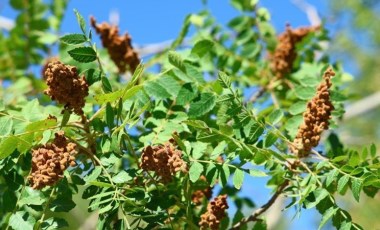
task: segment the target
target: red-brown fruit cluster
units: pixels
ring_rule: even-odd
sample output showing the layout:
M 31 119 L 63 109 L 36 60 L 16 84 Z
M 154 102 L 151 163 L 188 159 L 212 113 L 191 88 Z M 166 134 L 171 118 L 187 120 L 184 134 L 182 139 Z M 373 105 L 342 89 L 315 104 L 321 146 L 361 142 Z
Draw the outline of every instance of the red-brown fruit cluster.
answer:
M 192 194 L 192 199 L 193 203 L 197 205 L 201 204 L 204 198 L 208 199 L 207 200 L 211 198 L 212 194 L 212 188 L 209 186 L 203 189 L 195 190 Z M 207 183 L 207 181 L 206 177 L 202 175 L 199 179 Z
M 278 43 L 276 48 L 274 52 L 269 55 L 269 57 L 271 64 L 271 68 L 277 78 L 281 78 L 292 71 L 293 64 L 297 57 L 296 45 L 311 32 L 313 32 L 319 29 L 319 26 L 313 27 L 301 27 L 296 29 L 292 29 L 290 25 L 286 25 L 286 31 L 279 35 L 278 39 Z
M 107 49 L 109 54 L 111 58 L 118 68 L 120 73 L 124 73 L 128 67 L 133 74 L 140 62 L 137 52 L 133 49 L 132 45 L 131 36 L 127 33 L 124 34 L 124 36 L 119 36 L 119 29 L 117 26 L 113 26 L 106 23 L 96 24 L 96 19 L 93 17 L 91 17 L 91 24 L 95 29 L 98 34 L 99 34 L 102 41 L 103 46 Z
M 48 58 L 47 58 L 42 68 L 41 73 L 44 80 L 46 81 L 47 77 L 46 78 L 45 73 L 48 67 L 49 63 L 60 60 L 56 57 L 50 57 Z
M 303 115 L 303 124 L 299 127 L 298 132 L 292 146 L 290 147 L 292 152 L 296 154 L 300 157 L 306 156 L 310 151 L 314 147 L 318 145 L 321 135 L 324 130 L 328 129 L 329 123 L 329 119 L 331 119 L 331 113 L 334 108 L 331 102 L 329 89 L 332 87 L 331 78 L 335 74 L 331 68 L 330 68 L 325 71 L 323 78 L 323 82 L 318 86 L 317 90 L 317 94 L 309 101 L 307 105 L 307 109 Z
M 88 85 L 84 76 L 80 78 L 78 75 L 76 67 L 64 64 L 59 61 L 54 61 L 49 63 L 46 70 L 44 74 L 48 88 L 45 92 L 52 100 L 56 100 L 59 104 L 64 104 L 65 108 L 79 115 L 83 115 L 83 108 L 85 104 L 85 98 L 88 94 Z
M 219 229 L 219 225 L 221 221 L 226 215 L 225 211 L 228 209 L 227 199 L 227 195 L 220 195 L 217 197 L 212 201 L 208 204 L 206 213 L 202 214 L 201 217 L 201 221 L 199 222 L 200 228 L 201 230 L 206 229 L 217 230 Z
M 50 186 L 55 184 L 59 179 L 63 178 L 64 171 L 70 166 L 76 166 L 74 155 L 78 152 L 75 149 L 77 144 L 69 142 L 64 135 L 64 131 L 60 131 L 55 134 L 55 138 L 53 142 L 42 146 L 37 149 L 34 149 L 32 153 L 32 170 L 28 178 L 32 188 L 35 189 L 41 189 L 46 186 Z
M 141 168 L 146 171 L 153 171 L 159 176 L 160 176 L 163 183 L 167 183 L 171 181 L 176 172 L 181 171 L 187 173 L 187 166 L 186 162 L 182 160 L 181 155 L 182 157 L 182 152 L 174 147 L 171 142 L 168 142 L 163 145 L 149 146 L 145 147 L 142 153 L 140 167 Z

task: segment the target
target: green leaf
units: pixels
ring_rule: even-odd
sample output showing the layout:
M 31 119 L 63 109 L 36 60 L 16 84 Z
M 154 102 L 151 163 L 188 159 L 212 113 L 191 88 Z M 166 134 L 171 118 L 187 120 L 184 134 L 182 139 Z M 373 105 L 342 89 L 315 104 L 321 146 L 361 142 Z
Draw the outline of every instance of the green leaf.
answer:
M 227 183 L 230 176 L 230 172 L 229 165 L 227 164 L 223 164 L 221 168 L 219 166 L 220 171 L 219 172 L 219 179 L 222 187 L 225 187 Z
M 68 51 L 68 54 L 75 60 L 82 63 L 87 63 L 95 61 L 97 59 L 97 55 L 95 51 L 92 47 L 79 47 Z
M 329 192 L 325 189 L 321 188 L 317 188 L 317 189 L 310 193 L 308 197 L 306 198 L 305 203 L 305 207 L 308 209 L 315 207 L 318 204 L 325 198 L 329 195 Z
M 78 23 L 84 35 L 85 33 L 86 35 L 86 24 L 84 19 L 82 15 L 75 9 L 74 8 L 74 12 L 76 16 L 77 20 Z
M 44 221 L 41 225 L 41 229 L 44 230 L 53 230 L 66 227 L 70 227 L 69 226 L 65 219 L 60 218 L 56 217 L 52 217 Z
M 269 132 L 266 136 L 264 140 L 264 147 L 267 148 L 271 146 L 276 142 L 278 138 L 273 132 Z
M 243 183 L 244 179 L 244 175 L 245 175 L 244 171 L 241 170 L 237 168 L 235 171 L 233 178 L 233 184 L 236 189 L 240 189 Z
M 56 212 L 67 212 L 74 208 L 76 205 L 70 197 L 66 196 L 59 195 L 55 200 L 51 202 L 49 206 L 51 211 Z
M 93 69 L 89 69 L 85 71 L 86 73 L 86 81 L 89 85 L 90 86 L 96 82 L 100 81 L 103 78 L 101 77 L 105 77 L 104 74 L 102 74 L 99 70 Z
M 196 96 L 198 91 L 194 83 L 185 83 L 181 88 L 178 93 L 178 95 L 176 98 L 176 104 L 180 105 L 184 105 L 188 103 L 193 100 Z
M 186 68 L 183 62 L 183 60 L 179 54 L 173 51 L 169 51 L 168 56 L 169 62 L 174 66 L 181 70 L 182 72 L 186 73 Z
M 199 57 L 203 57 L 206 53 L 210 52 L 214 45 L 214 42 L 210 40 L 206 39 L 203 40 L 199 41 L 198 41 L 194 46 L 191 51 L 192 54 L 195 54 L 199 56 Z
M 333 215 L 335 215 L 335 214 L 339 208 L 331 207 L 324 213 L 323 212 L 323 216 L 318 228 L 318 229 L 322 229 L 322 228 Z
M 2 141 L 0 144 L 0 160 L 5 158 L 9 156 L 9 155 L 13 153 L 13 152 L 17 147 L 18 141 L 19 141 L 16 137 L 12 136 L 9 137 L 3 140 Z
M 229 76 L 223 72 L 219 71 L 218 76 L 218 80 L 222 87 L 225 88 L 230 88 L 231 86 L 231 81 Z
M 337 191 L 342 194 L 344 190 L 344 188 L 348 182 L 349 180 L 349 175 L 345 175 L 343 176 L 338 180 Z
M 304 100 L 308 100 L 312 98 L 315 94 L 315 88 L 313 87 L 296 87 L 295 92 L 296 96 L 301 99 Z
M 0 136 L 3 137 L 9 135 L 11 133 L 13 125 L 13 121 L 11 117 L 9 116 L 3 116 L 5 117 L 0 117 Z
M 199 100 L 190 104 L 190 108 L 188 113 L 189 117 L 197 117 L 201 116 L 205 114 L 213 109 L 216 103 L 216 98 L 213 93 L 202 93 Z
M 304 112 L 306 109 L 306 102 L 304 101 L 301 101 L 297 102 L 295 104 L 291 105 L 289 109 L 289 113 L 292 115 L 297 115 Z
M 263 177 L 268 176 L 265 172 L 255 169 L 250 169 L 249 172 L 250 175 L 254 177 Z
M 39 121 L 33 122 L 27 125 L 25 129 L 26 132 L 30 132 L 43 131 L 54 127 L 57 125 L 57 121 L 56 118 L 49 118 Z
M 194 159 L 198 159 L 202 157 L 206 150 L 208 145 L 207 143 L 202 143 L 196 142 L 198 143 L 192 143 L 192 149 L 193 147 L 192 155 Z
M 204 169 L 202 164 L 198 162 L 194 162 L 191 166 L 189 170 L 189 173 L 190 181 L 195 182 L 198 180 Z
M 64 127 L 68 122 L 70 118 L 71 114 L 68 110 L 64 110 L 63 117 L 61 123 L 61 127 Z
M 114 126 L 114 119 L 115 113 L 114 115 L 114 110 L 110 103 L 107 103 L 106 106 L 106 112 L 105 114 L 107 127 L 108 126 L 111 130 Z
M 96 181 L 100 174 L 101 174 L 102 170 L 100 166 L 96 166 L 94 170 L 83 179 L 87 182 Z
M 144 82 L 144 88 L 146 92 L 149 96 L 153 97 L 156 99 L 163 99 L 170 98 L 171 96 L 163 86 L 162 86 L 158 83 L 154 81 L 146 81 L 148 82 Z
M 12 214 L 9 220 L 9 225 L 15 230 L 33 230 L 33 227 L 36 221 L 35 220 L 29 213 L 23 211 L 19 211 L 13 214 Z
M 375 143 L 374 145 L 373 143 L 370 148 L 370 153 L 373 158 L 375 157 L 377 152 L 376 147 Z
M 277 110 L 272 111 L 269 115 L 268 119 L 270 123 L 274 125 L 275 124 L 279 122 L 282 118 L 284 115 L 283 111 L 279 109 L 275 109 Z
M 112 177 L 112 181 L 115 183 L 126 183 L 126 182 L 131 180 L 133 179 L 127 172 L 123 170 L 123 171 L 120 172 L 116 175 Z
M 81 44 L 87 41 L 87 38 L 82 34 L 70 34 L 66 35 L 60 38 L 60 41 L 63 42 L 67 44 Z
M 107 77 L 102 77 L 101 80 L 102 84 L 102 88 L 105 93 L 109 93 L 112 92 L 112 87 Z
M 339 171 L 336 169 L 335 169 L 331 171 L 327 174 L 326 181 L 326 185 L 327 187 L 330 186 L 331 183 L 335 180 L 336 180 L 338 175 L 339 175 Z
M 19 205 L 20 207 L 24 205 L 40 205 L 44 203 L 45 201 L 45 199 L 43 195 L 39 190 L 35 190 L 30 187 L 25 187 L 24 191 L 21 196 L 21 198 L 19 202 Z
M 362 190 L 363 180 L 358 178 L 355 178 L 351 179 L 351 189 L 354 197 L 359 203 L 361 188 Z

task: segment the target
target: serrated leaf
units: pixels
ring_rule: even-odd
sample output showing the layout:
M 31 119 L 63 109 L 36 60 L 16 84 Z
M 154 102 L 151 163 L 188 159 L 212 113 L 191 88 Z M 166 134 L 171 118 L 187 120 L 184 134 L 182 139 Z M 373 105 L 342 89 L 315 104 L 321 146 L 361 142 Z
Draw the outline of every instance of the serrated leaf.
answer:
M 193 83 L 185 83 L 181 88 L 178 93 L 178 95 L 176 98 L 176 104 L 180 105 L 184 105 L 188 103 L 193 100 L 196 96 L 198 91 L 196 87 Z
M 60 41 L 63 42 L 67 44 L 81 44 L 87 41 L 86 37 L 82 34 L 70 34 L 66 35 L 60 38 Z
M 278 109 L 277 109 L 273 111 L 269 114 L 269 115 L 268 119 L 270 123 L 274 125 L 275 124 L 279 122 L 282 118 L 284 114 L 282 110 Z
M 244 181 L 244 175 L 245 175 L 244 171 L 241 170 L 237 168 L 234 173 L 233 180 L 233 184 L 236 189 L 240 189 Z
M 9 155 L 13 153 L 13 152 L 17 147 L 18 140 L 16 137 L 12 136 L 11 136 L 7 138 L 2 140 L 2 141 L 0 144 L 0 160 L 5 158 L 9 156 Z
M 93 69 L 89 69 L 85 71 L 86 73 L 86 81 L 88 84 L 90 86 L 96 82 L 100 81 L 104 75 L 105 74 L 102 74 L 99 70 Z
M 133 179 L 127 172 L 123 170 L 123 171 L 120 172 L 116 175 L 112 177 L 112 181 L 115 183 L 126 183 L 126 182 L 131 180 Z
M 318 228 L 319 229 L 321 229 L 327 222 L 337 211 L 340 208 L 330 207 L 324 214 L 323 212 L 323 216 Z
M 155 99 L 163 99 L 170 98 L 171 96 L 163 86 L 162 86 L 158 83 L 154 81 L 147 81 L 149 82 L 144 82 L 144 88 L 147 94 Z
M 102 171 L 101 167 L 97 166 L 96 166 L 94 170 L 83 179 L 87 182 L 96 181 L 97 177 L 98 178 Z
M 361 188 L 362 190 L 363 180 L 358 178 L 355 178 L 351 179 L 351 189 L 354 197 L 359 203 Z
M 266 136 L 264 140 L 264 147 L 267 148 L 271 146 L 276 142 L 278 138 L 273 132 L 269 132 Z
M 97 55 L 95 51 L 92 47 L 79 47 L 68 51 L 68 54 L 75 60 L 82 63 L 87 63 L 95 61 L 97 59 Z
M 170 51 L 168 54 L 168 58 L 170 63 L 174 66 L 181 70 L 182 72 L 186 73 L 186 68 L 183 62 L 183 60 L 181 56 L 177 53 L 173 51 Z
M 304 101 L 301 101 L 297 102 L 295 104 L 291 105 L 289 109 L 289 113 L 292 115 L 297 115 L 304 112 L 306 109 L 306 102 Z
M 218 80 L 221 85 L 223 88 L 227 88 L 231 87 L 231 81 L 229 76 L 223 72 L 219 71 L 218 76 Z
M 43 195 L 39 190 L 35 190 L 30 187 L 25 187 L 24 192 L 21 194 L 21 198 L 18 204 L 20 207 L 24 205 L 40 205 L 44 203 L 45 201 L 45 199 Z
M 338 180 L 337 191 L 342 194 L 342 193 L 344 189 L 344 188 L 348 182 L 349 180 L 349 175 L 345 175 L 343 176 Z
M 74 208 L 76 205 L 70 197 L 62 196 L 57 196 L 57 198 L 53 201 L 51 202 L 49 206 L 52 211 L 55 212 L 67 212 Z
M 13 214 L 12 214 L 9 220 L 9 225 L 15 230 L 33 230 L 33 227 L 35 223 L 35 219 L 28 213 L 23 211 L 19 211 Z
M 195 54 L 199 56 L 200 57 L 202 57 L 213 48 L 214 44 L 214 42 L 210 40 L 206 39 L 199 41 L 194 45 L 194 46 L 191 51 L 192 54 Z
M 327 187 L 330 186 L 331 183 L 335 180 L 336 180 L 339 174 L 339 171 L 336 169 L 333 170 L 327 174 L 326 181 L 326 185 Z
M 308 197 L 307 197 L 305 201 L 305 205 L 307 209 L 313 208 L 314 207 L 318 204 L 325 198 L 329 195 L 329 192 L 325 189 L 321 188 L 317 188 L 317 189 L 310 193 Z M 307 201 L 309 202 L 306 203 L 306 201 Z
M 296 96 L 301 99 L 304 100 L 308 100 L 312 98 L 315 94 L 315 88 L 313 87 L 296 87 L 295 92 Z
M 250 169 L 249 172 L 250 175 L 254 177 L 263 177 L 268 176 L 265 172 L 255 169 Z
M 201 116 L 205 114 L 213 109 L 216 103 L 216 98 L 214 94 L 212 93 L 202 93 L 199 100 L 190 104 L 189 112 L 188 113 L 189 117 L 197 117 Z
M 3 116 L 5 117 L 0 117 L 0 136 L 3 137 L 9 135 L 11 133 L 13 125 L 13 121 L 11 117 L 9 116 Z
M 78 23 L 84 35 L 85 33 L 86 35 L 86 24 L 84 19 L 82 15 L 75 9 L 74 8 L 74 12 L 76 16 L 77 20 Z
M 219 179 L 222 187 L 225 187 L 227 183 L 230 176 L 230 170 L 228 164 L 223 164 L 220 170 L 219 175 Z
M 202 164 L 198 162 L 194 162 L 191 166 L 189 170 L 189 175 L 190 181 L 195 182 L 198 180 L 204 169 Z
M 44 230 L 53 230 L 62 228 L 66 227 L 70 227 L 69 226 L 65 219 L 54 217 L 52 217 L 44 221 L 41 225 L 41 229 Z
M 109 81 L 107 77 L 102 76 L 101 79 L 102 84 L 102 88 L 105 93 L 108 93 L 112 92 L 112 87 L 110 82 Z

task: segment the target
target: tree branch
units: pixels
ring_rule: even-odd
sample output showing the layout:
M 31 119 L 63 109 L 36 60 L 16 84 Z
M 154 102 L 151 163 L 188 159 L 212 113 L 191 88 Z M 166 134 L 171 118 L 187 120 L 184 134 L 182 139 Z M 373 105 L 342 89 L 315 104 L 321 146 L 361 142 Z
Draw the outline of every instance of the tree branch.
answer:
M 261 219 L 258 218 L 258 217 L 270 208 L 275 202 L 279 196 L 287 186 L 289 183 L 288 179 L 287 181 L 286 179 L 277 190 L 274 195 L 270 198 L 268 202 L 255 211 L 249 216 L 240 220 L 240 221 L 231 228 L 231 230 L 237 230 L 241 228 L 243 226 L 241 225 L 247 224 L 247 223 L 252 221 L 253 222 Z

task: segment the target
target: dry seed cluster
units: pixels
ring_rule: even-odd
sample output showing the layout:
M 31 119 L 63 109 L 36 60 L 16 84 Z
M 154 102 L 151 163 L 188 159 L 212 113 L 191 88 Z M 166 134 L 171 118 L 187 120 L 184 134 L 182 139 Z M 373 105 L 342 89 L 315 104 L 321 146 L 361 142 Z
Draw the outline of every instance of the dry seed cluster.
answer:
M 206 213 L 202 214 L 201 217 L 201 221 L 199 222 L 200 228 L 201 230 L 204 229 L 218 230 L 219 229 L 219 225 L 221 221 L 226 215 L 225 211 L 228 209 L 227 199 L 227 195 L 220 195 L 217 197 L 212 201 L 208 204 Z
M 50 186 L 55 184 L 59 179 L 63 178 L 63 174 L 66 169 L 70 166 L 76 166 L 74 155 L 78 152 L 75 149 L 77 144 L 69 142 L 64 135 L 64 131 L 60 131 L 55 134 L 55 138 L 53 142 L 42 146 L 37 149 L 34 149 L 32 153 L 32 170 L 28 178 L 32 188 L 35 189 L 41 189 L 46 186 Z
M 168 142 L 163 145 L 151 146 L 145 147 L 142 153 L 140 167 L 141 168 L 146 171 L 153 171 L 159 176 L 160 176 L 163 183 L 167 183 L 171 181 L 176 172 L 180 171 L 187 172 L 187 164 L 182 160 L 181 155 L 182 157 L 182 152 L 175 147 L 172 143 Z
M 88 85 L 84 76 L 80 77 L 78 75 L 76 67 L 64 64 L 59 61 L 53 61 L 48 64 L 46 70 L 44 74 L 48 88 L 45 92 L 52 100 L 56 100 L 59 104 L 64 104 L 65 108 L 79 115 L 83 115 L 83 108 L 85 104 L 85 98 L 88 94 Z
M 329 123 L 329 119 L 331 119 L 331 113 L 334 108 L 331 102 L 329 89 L 332 87 L 331 78 L 335 74 L 331 68 L 330 68 L 325 71 L 323 78 L 323 82 L 318 86 L 317 90 L 317 94 L 309 101 L 307 105 L 307 109 L 303 115 L 303 124 L 299 127 L 298 132 L 294 141 L 294 146 L 291 146 L 291 151 L 301 157 L 307 155 L 313 147 L 317 146 L 320 139 L 321 135 L 324 130 L 328 129 Z
M 278 43 L 274 53 L 270 54 L 269 58 L 271 63 L 271 68 L 277 78 L 281 78 L 292 71 L 293 64 L 297 57 L 296 45 L 311 32 L 313 32 L 320 28 L 319 26 L 315 27 L 301 27 L 296 29 L 292 29 L 289 24 L 288 26 L 287 24 L 285 32 L 279 35 L 278 39 Z
M 97 24 L 95 18 L 91 16 L 91 24 L 95 29 L 98 34 L 100 34 L 103 46 L 107 49 L 109 54 L 111 58 L 118 68 L 120 73 L 124 73 L 128 68 L 133 73 L 139 64 L 140 60 L 137 53 L 132 46 L 131 36 L 127 32 L 123 36 L 119 36 L 119 29 L 117 26 L 113 26 L 107 23 Z

